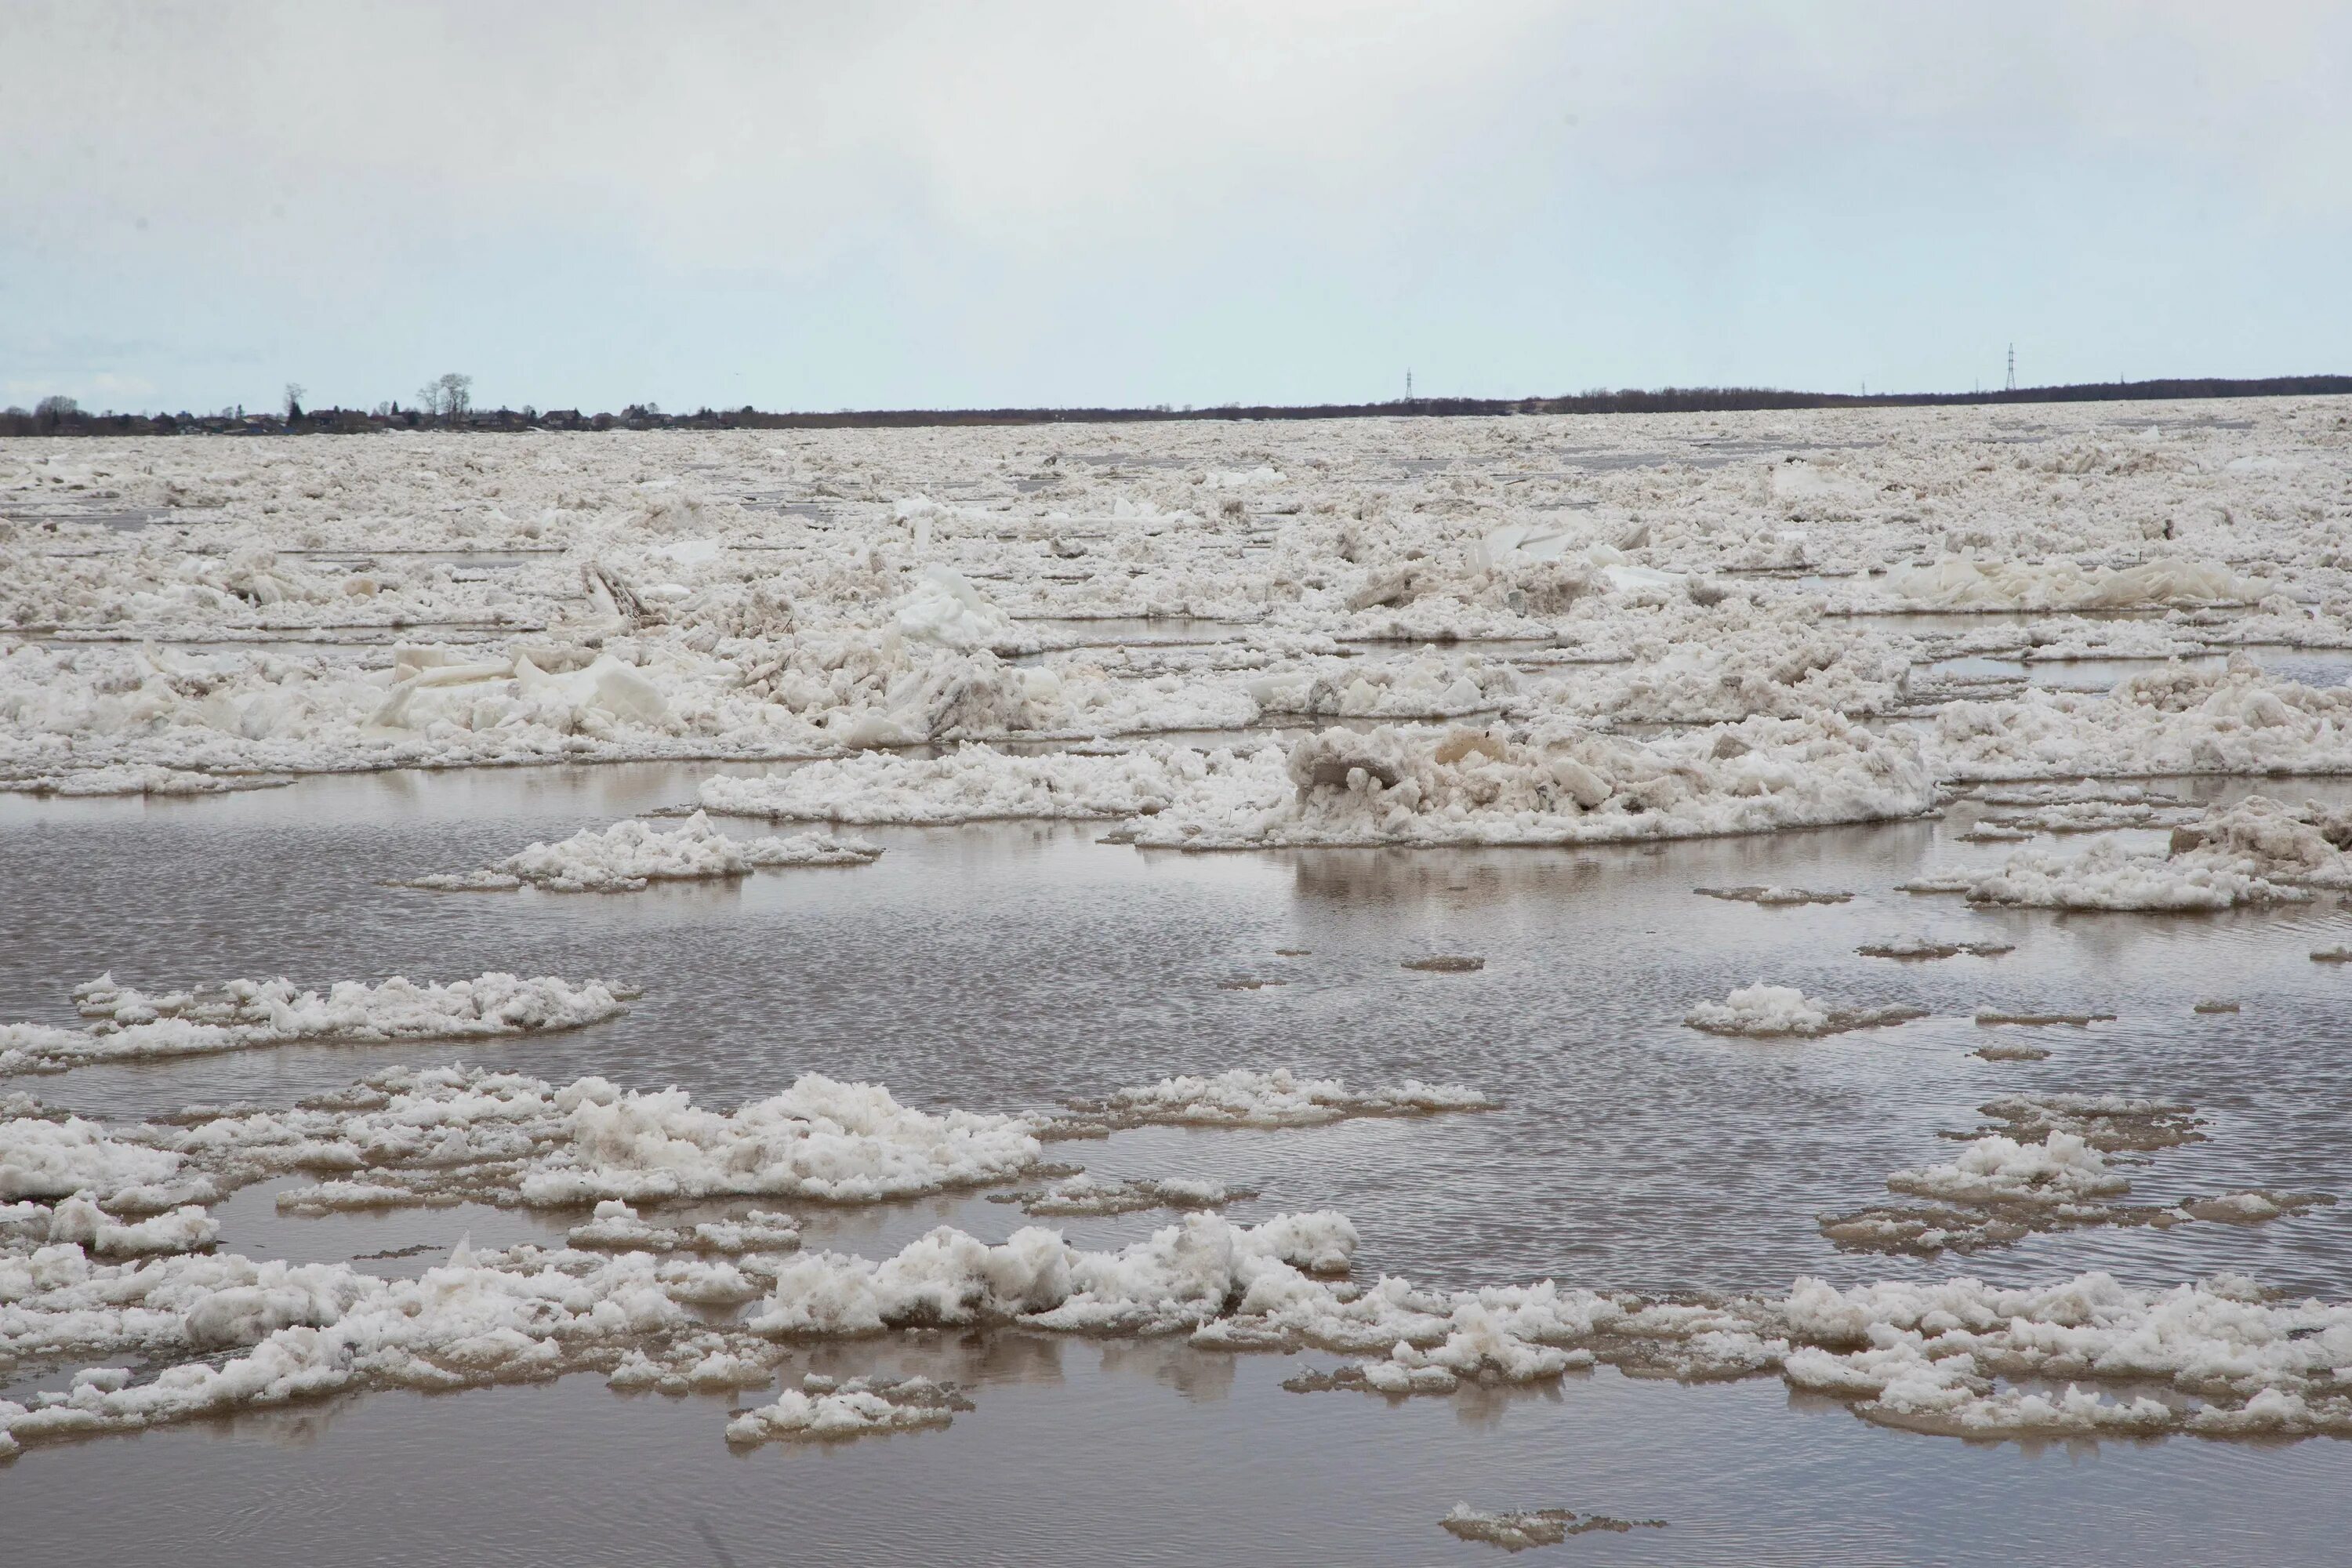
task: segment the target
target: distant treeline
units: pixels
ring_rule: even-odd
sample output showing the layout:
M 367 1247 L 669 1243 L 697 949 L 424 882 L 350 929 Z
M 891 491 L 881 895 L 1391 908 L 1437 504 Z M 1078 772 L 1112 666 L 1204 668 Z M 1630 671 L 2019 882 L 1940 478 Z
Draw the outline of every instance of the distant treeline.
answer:
M 618 413 L 462 408 L 455 413 L 382 406 L 373 411 L 296 408 L 288 414 L 131 415 L 85 412 L 63 397 L 45 400 L 39 408 L 0 410 L 0 436 L 260 435 L 360 433 L 394 428 L 484 431 L 647 429 L 786 429 L 1142 423 L 1184 420 L 1296 420 L 1379 417 L 1729 412 L 1759 410 L 2229 398 L 2352 394 L 2352 375 L 2312 375 L 2251 379 L 2165 379 L 1956 393 L 1843 394 L 1729 387 L 1599 390 L 1570 395 L 1507 399 L 1435 397 L 1369 404 L 1297 405 L 1226 405 L 1213 407 L 927 409 L 782 413 L 753 409 L 668 414 L 651 405 L 633 405 Z

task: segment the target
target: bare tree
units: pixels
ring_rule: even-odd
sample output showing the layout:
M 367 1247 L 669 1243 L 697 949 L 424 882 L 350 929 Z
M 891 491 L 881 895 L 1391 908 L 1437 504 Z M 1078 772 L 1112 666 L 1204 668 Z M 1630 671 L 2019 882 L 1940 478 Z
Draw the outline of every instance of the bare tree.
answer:
M 422 386 L 416 395 L 417 406 L 425 413 L 451 420 L 461 418 L 470 410 L 471 375 L 449 373 Z
M 69 395 L 53 395 L 41 399 L 36 406 L 35 413 L 37 416 L 47 416 L 60 419 L 72 416 L 79 412 L 78 401 Z
M 300 384 L 289 382 L 284 390 L 285 415 L 289 422 L 299 420 L 303 417 L 302 401 L 308 390 Z

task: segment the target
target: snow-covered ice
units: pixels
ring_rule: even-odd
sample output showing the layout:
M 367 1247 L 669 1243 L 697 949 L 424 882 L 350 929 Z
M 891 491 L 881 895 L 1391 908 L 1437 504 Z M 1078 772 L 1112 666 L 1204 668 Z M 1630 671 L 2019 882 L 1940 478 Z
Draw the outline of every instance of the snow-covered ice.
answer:
M 2015 854 L 2000 870 L 1969 883 L 1967 894 L 1974 901 L 2078 910 L 2195 910 L 2309 900 L 2315 888 L 2339 891 L 2352 889 L 2352 814 L 2312 803 L 2298 810 L 2263 796 L 2253 795 L 2172 829 L 2168 854 L 2136 854 L 2111 839 L 2073 857 L 2028 849 Z
M 1281 1127 L 1314 1125 L 1354 1117 L 1413 1116 L 1492 1108 L 1497 1101 L 1481 1091 L 1458 1085 L 1425 1083 L 1418 1079 L 1358 1089 L 1339 1080 L 1303 1077 L 1287 1068 L 1263 1070 L 1236 1068 L 1213 1076 L 1179 1075 L 1148 1085 L 1122 1089 L 1099 1100 L 1074 1102 L 1070 1123 L 1077 1130 L 1149 1125 Z
M 1920 1009 L 1899 1007 L 1860 1009 L 1836 1006 L 1808 995 L 1796 987 L 1757 983 L 1731 991 L 1721 1002 L 1704 1001 L 1692 1006 L 1684 1018 L 1691 1027 L 1717 1035 L 1760 1038 L 1809 1037 L 1905 1022 L 1923 1016 Z
M 1191 781 L 1169 807 L 1131 826 L 1132 841 L 1145 846 L 1200 849 L 1396 844 L 1414 846 L 1573 844 L 1722 835 L 1912 816 L 1932 803 L 1932 783 L 1915 746 L 1826 714 L 1804 720 L 1758 719 L 1648 740 L 1617 738 L 1570 725 L 1516 738 L 1490 730 L 1425 735 L 1393 729 L 1323 731 L 1295 742 L 1286 758 L 1287 795 L 1269 807 L 1261 789 L 1237 789 L 1238 781 L 1209 772 Z
M 415 879 L 406 885 L 436 891 L 499 891 L 528 886 L 552 892 L 620 892 L 642 890 L 654 881 L 709 879 L 742 876 L 755 869 L 795 866 L 863 865 L 878 858 L 883 850 L 864 840 L 818 833 L 738 841 L 714 829 L 704 814 L 697 812 L 673 829 L 629 819 L 604 830 L 587 829 L 557 843 L 539 842 L 475 872 L 434 874 Z
M 110 972 L 76 988 L 74 1001 L 89 1024 L 79 1030 L 23 1022 L 0 1026 L 0 1073 L 57 1071 L 90 1062 L 209 1055 L 310 1040 L 357 1043 L 427 1039 L 484 1039 L 585 1026 L 619 1016 L 625 1005 L 606 982 L 487 973 L 467 981 L 419 984 L 398 976 L 380 983 L 338 982 L 324 991 L 299 988 L 287 979 L 230 981 L 218 985 L 152 994 L 114 982 Z

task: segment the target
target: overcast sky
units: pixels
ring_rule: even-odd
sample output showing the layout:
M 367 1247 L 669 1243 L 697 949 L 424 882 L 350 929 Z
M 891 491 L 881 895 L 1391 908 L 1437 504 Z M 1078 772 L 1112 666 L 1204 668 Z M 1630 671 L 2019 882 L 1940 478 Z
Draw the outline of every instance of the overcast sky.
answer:
M 341 5 L 0 4 L 0 404 L 62 391 L 96 408 L 265 406 L 295 380 L 319 403 L 371 405 L 457 369 L 488 405 L 784 407 L 1345 401 L 1439 392 L 1501 396 L 1668 383 L 1937 390 L 2000 384 L 2009 341 L 2026 382 L 2352 371 L 2352 5 L 2201 3 L 1388 5 L 1252 0 L 1206 4 Z

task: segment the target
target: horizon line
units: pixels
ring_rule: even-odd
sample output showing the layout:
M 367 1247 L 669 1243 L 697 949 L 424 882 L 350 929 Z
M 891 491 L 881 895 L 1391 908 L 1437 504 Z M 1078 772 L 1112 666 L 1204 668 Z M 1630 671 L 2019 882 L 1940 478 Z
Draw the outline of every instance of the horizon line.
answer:
M 1024 405 L 767 410 L 751 405 L 666 411 L 651 401 L 590 414 L 576 407 L 542 409 L 535 404 L 427 410 L 384 399 L 371 409 L 293 405 L 247 415 L 238 404 L 218 412 L 86 410 L 64 394 L 0 412 L 0 436 L 157 433 L 121 429 L 123 421 L 205 428 L 276 424 L 285 433 L 355 433 L 376 428 L 467 428 L 848 427 L 1338 419 L 1389 416 L 1454 417 L 1597 414 L 1794 411 L 1810 408 L 1952 406 L 2108 401 L 2166 401 L 2352 394 L 2352 374 L 2319 374 L 2265 377 L 2173 377 L 1950 392 L 1837 393 L 1769 387 L 1708 385 L 1594 389 L 1576 394 L 1489 397 L 1453 395 L 1360 402 L 1285 404 Z M 101 422 L 115 422 L 114 430 L 89 428 Z

